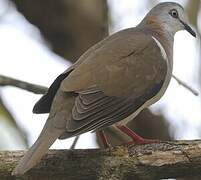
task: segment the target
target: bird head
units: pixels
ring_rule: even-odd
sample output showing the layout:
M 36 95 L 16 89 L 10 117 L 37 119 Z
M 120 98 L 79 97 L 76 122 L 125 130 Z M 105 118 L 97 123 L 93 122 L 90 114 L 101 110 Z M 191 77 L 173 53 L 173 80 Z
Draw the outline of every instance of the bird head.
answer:
M 147 15 L 142 22 L 144 24 L 148 25 L 157 30 L 162 31 L 162 30 L 174 35 L 177 31 L 184 30 L 188 31 L 192 36 L 196 37 L 196 33 L 195 32 L 188 24 L 188 19 L 185 13 L 184 9 L 180 4 L 172 2 L 167 2 L 163 3 L 160 3 L 153 8 Z

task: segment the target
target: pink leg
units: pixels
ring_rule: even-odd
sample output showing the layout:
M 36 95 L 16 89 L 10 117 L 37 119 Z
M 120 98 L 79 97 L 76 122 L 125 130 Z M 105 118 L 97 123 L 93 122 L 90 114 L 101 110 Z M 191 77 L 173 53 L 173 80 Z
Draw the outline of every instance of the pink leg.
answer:
M 116 126 L 118 129 L 119 129 L 131 138 L 132 138 L 133 141 L 132 141 L 127 144 L 136 144 L 134 143 L 139 144 L 147 144 L 159 142 L 159 140 L 145 139 L 138 135 L 133 131 L 127 127 L 123 125 L 119 126 L 120 125 Z
M 104 147 L 107 148 L 111 147 L 110 146 L 110 145 L 106 137 L 106 135 L 105 135 L 103 130 L 99 130 L 98 133 L 99 136 L 102 142 Z

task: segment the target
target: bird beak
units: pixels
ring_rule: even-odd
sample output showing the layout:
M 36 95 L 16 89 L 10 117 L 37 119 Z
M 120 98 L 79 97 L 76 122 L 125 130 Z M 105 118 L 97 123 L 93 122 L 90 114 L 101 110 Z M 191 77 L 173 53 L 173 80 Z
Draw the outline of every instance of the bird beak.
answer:
M 195 32 L 188 24 L 184 22 L 180 19 L 178 20 L 184 25 L 184 29 L 189 32 L 192 36 L 196 37 L 196 33 Z

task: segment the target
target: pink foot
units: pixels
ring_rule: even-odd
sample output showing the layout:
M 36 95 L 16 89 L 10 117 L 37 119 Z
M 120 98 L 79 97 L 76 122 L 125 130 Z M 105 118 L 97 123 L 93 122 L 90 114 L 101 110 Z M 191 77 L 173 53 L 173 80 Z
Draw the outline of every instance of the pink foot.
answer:
M 131 138 L 133 141 L 126 143 L 130 145 L 131 144 L 148 144 L 155 143 L 159 142 L 159 140 L 145 139 L 140 136 L 133 131 L 127 127 L 122 125 L 123 126 L 117 126 L 118 130 L 119 129 Z
M 109 143 L 103 130 L 99 130 L 98 133 L 104 147 L 105 148 L 110 148 L 111 146 Z

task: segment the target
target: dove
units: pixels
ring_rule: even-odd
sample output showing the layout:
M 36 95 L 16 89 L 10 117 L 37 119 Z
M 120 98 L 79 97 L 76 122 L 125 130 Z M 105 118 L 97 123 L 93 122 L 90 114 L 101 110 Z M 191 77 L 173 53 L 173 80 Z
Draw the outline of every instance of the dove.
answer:
M 171 2 L 166 2 L 159 4 L 152 8 L 140 23 L 135 27 L 122 30 L 107 37 L 87 50 L 77 61 L 77 62 L 56 78 L 45 95 L 37 102 L 33 109 L 33 113 L 49 113 L 48 118 L 38 138 L 21 160 L 12 173 L 17 176 L 24 174 L 38 163 L 48 150 L 53 143 L 58 139 L 64 139 L 79 135 L 91 131 L 98 131 L 106 145 L 107 142 L 103 132 L 104 128 L 110 126 L 114 126 L 126 134 L 131 138 L 133 143 L 139 142 L 143 143 L 150 142 L 135 133 L 126 126 L 126 123 L 133 119 L 144 109 L 158 101 L 164 94 L 169 84 L 172 75 L 173 65 L 173 51 L 174 37 L 175 33 L 181 30 L 187 30 L 192 36 L 196 37 L 196 34 L 188 24 L 188 20 L 183 7 L 177 3 Z

